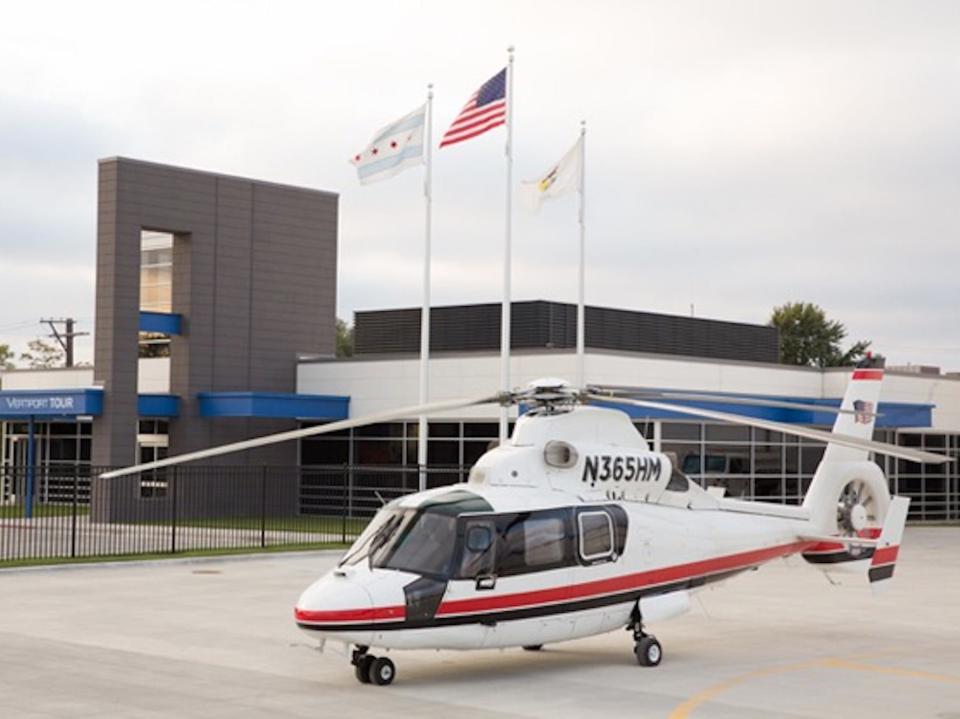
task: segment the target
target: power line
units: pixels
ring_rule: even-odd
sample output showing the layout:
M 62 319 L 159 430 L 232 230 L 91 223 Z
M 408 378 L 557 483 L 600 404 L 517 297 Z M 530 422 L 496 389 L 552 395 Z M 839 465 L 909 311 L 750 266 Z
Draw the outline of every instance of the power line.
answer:
M 49 326 L 52 332 L 49 336 L 57 340 L 63 349 L 65 354 L 65 367 L 73 367 L 74 361 L 74 338 L 89 335 L 89 332 L 76 332 L 74 328 L 76 320 L 73 318 L 53 318 L 45 319 L 41 318 L 40 322 Z M 59 324 L 64 324 L 64 331 L 61 333 L 56 326 Z

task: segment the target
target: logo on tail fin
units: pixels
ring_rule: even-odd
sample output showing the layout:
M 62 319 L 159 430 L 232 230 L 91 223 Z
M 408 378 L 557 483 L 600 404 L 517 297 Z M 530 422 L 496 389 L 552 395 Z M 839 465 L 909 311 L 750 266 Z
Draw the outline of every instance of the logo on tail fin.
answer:
M 855 400 L 853 403 L 853 408 L 855 413 L 854 422 L 858 424 L 869 424 L 872 420 L 875 414 L 875 406 L 873 402 L 861 400 Z

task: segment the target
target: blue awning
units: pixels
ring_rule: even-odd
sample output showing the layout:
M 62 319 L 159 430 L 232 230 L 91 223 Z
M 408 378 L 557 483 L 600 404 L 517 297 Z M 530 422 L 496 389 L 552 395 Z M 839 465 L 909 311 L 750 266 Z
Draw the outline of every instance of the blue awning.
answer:
M 205 392 L 198 395 L 200 417 L 248 417 L 335 420 L 346 419 L 349 415 L 349 396 L 341 396 L 256 392 Z
M 832 426 L 836 416 L 833 412 L 818 412 L 811 410 L 724 403 L 723 394 L 717 393 L 717 401 L 694 401 L 658 399 L 661 403 L 692 407 L 791 424 Z M 875 427 L 880 428 L 932 427 L 932 404 L 924 403 L 879 402 Z M 596 404 L 622 410 L 635 419 L 662 419 L 696 421 L 695 417 L 689 414 L 610 403 L 597 402 Z M 836 407 L 841 405 L 841 399 L 819 399 L 796 397 L 766 396 L 752 396 L 755 398 Z M 746 396 L 737 394 L 738 399 Z
M 182 316 L 179 314 L 148 311 L 140 311 L 139 316 L 139 330 L 146 332 L 153 332 L 171 335 L 180 335 L 182 332 Z
M 179 416 L 179 397 L 175 395 L 151 393 L 153 394 L 138 394 L 138 413 L 140 417 L 158 417 L 169 418 Z

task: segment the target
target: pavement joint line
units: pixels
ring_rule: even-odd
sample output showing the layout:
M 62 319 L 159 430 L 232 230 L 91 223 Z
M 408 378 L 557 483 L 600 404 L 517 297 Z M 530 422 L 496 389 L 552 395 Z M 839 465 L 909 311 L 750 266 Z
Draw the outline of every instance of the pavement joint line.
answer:
M 243 562 L 273 559 L 277 558 L 340 557 L 345 551 L 340 549 L 326 549 L 283 552 L 255 552 L 232 555 L 181 557 L 160 557 L 152 559 L 128 560 L 119 560 L 107 558 L 95 561 L 73 562 L 66 562 L 59 564 L 46 564 L 18 567 L 0 568 L 0 575 L 24 573 L 74 571 L 98 569 L 142 568 L 157 566 L 225 563 L 234 562 Z

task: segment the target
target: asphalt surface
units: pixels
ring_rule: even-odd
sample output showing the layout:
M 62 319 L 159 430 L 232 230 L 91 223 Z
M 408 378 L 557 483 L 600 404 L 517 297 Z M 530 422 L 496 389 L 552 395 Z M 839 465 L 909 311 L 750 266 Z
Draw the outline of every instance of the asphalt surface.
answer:
M 660 668 L 640 668 L 633 659 L 631 636 L 622 632 L 551 646 L 542 651 L 393 652 L 399 676 L 390 688 L 357 684 L 346 658 L 330 651 L 320 655 L 292 622 L 291 609 L 302 587 L 335 562 L 336 554 L 319 553 L 189 562 L 177 561 L 0 572 L 0 717 L 195 717 L 205 719 L 249 717 L 590 717 L 911 717 L 960 718 L 960 528 L 910 528 L 907 533 L 894 581 L 887 592 L 875 597 L 864 584 L 831 587 L 819 573 L 798 560 L 795 567 L 779 561 L 703 594 L 691 614 L 650 628 L 662 642 L 665 654 Z

